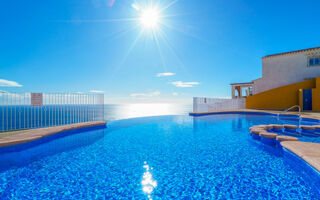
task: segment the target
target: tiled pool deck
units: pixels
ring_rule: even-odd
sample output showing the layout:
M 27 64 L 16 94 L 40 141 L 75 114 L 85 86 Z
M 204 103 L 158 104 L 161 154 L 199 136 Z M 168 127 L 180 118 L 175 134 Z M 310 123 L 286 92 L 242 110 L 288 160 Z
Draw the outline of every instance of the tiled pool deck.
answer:
M 299 141 L 281 141 L 281 146 L 287 149 L 298 156 L 320 172 L 320 143 L 303 142 Z M 226 113 L 232 113 L 236 112 L 243 113 L 266 113 L 277 114 L 281 112 L 282 111 L 268 110 L 264 110 L 244 109 L 240 109 L 242 110 L 237 110 L 218 112 L 196 113 L 189 113 L 192 115 L 197 116 L 213 114 Z M 320 113 L 318 112 L 301 112 L 301 117 L 304 118 L 320 120 Z M 284 114 L 289 115 L 298 115 L 298 112 L 287 112 Z
M 0 147 L 10 146 L 13 145 L 20 144 L 33 141 L 45 137 L 55 134 L 61 133 L 61 132 L 82 128 L 104 125 L 107 123 L 104 121 L 96 121 L 94 122 L 89 122 L 73 124 L 66 125 L 53 127 L 35 129 L 31 129 L 18 131 L 14 131 L 2 133 L 0 135 L 4 133 L 4 136 L 0 138 Z

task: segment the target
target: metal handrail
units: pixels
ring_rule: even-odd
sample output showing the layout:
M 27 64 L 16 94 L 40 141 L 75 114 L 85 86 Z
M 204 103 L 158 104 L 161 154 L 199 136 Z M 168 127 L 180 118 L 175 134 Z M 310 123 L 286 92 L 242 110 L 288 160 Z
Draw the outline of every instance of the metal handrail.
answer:
M 291 107 L 287 109 L 286 109 L 283 111 L 277 114 L 277 117 L 279 121 L 280 114 L 287 112 L 292 109 L 298 107 L 298 110 L 299 114 L 298 115 L 300 120 L 301 116 L 301 109 L 299 105 L 295 105 Z

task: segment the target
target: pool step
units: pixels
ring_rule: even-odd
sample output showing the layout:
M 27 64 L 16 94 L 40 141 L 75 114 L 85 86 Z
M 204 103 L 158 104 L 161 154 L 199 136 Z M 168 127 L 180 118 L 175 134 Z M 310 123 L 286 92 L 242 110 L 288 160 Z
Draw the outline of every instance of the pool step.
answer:
M 306 125 L 300 125 L 299 128 L 295 125 L 287 124 L 282 125 L 276 124 L 272 124 L 268 125 L 259 125 L 251 127 L 250 126 L 250 130 L 255 129 L 260 129 L 264 130 L 268 132 L 274 132 L 278 134 L 292 136 L 296 137 L 300 137 L 304 136 L 316 138 L 316 137 L 320 137 L 320 125 L 312 125 L 314 126 Z

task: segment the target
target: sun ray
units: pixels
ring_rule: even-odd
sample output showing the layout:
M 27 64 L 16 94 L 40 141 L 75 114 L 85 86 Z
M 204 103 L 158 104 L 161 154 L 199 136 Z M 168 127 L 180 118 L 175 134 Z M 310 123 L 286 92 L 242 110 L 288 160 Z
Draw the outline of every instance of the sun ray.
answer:
M 158 40 L 157 33 L 154 33 L 153 31 L 153 35 L 156 42 L 156 45 L 158 49 L 160 56 L 164 71 L 166 72 L 167 70 L 164 60 L 164 58 L 162 52 L 160 48 L 160 45 Z
M 119 64 L 115 67 L 111 76 L 110 75 L 110 79 L 114 79 L 113 78 L 116 74 L 118 71 L 122 66 L 125 62 L 133 49 L 134 48 L 136 44 L 139 40 L 143 32 L 143 30 L 140 30 L 140 31 L 135 39 L 130 46 L 128 50 Z
M 172 26 L 166 23 L 161 23 L 162 25 L 172 30 L 174 30 L 184 34 L 193 38 L 206 42 L 209 42 L 195 35 L 189 33 L 185 31 Z
M 125 22 L 136 21 L 140 19 L 138 18 L 119 18 L 117 19 L 101 19 L 85 20 L 51 20 L 51 22 L 55 22 L 70 23 L 98 23 L 115 22 Z
M 184 71 L 188 73 L 191 78 L 192 76 L 192 75 L 187 69 L 185 66 L 185 65 L 181 60 L 175 51 L 174 48 L 169 42 L 165 33 L 161 29 L 159 32 L 159 35 L 164 42 L 164 43 L 177 60 L 179 64 L 182 68 Z
M 135 25 L 130 28 L 122 31 L 119 31 L 116 35 L 115 33 L 113 39 L 115 39 L 119 38 L 128 33 L 138 28 L 138 25 Z
M 181 60 L 177 54 L 176 53 L 174 49 L 174 46 L 173 48 L 171 44 L 170 46 L 170 44 L 167 38 L 166 39 L 166 34 L 161 30 L 160 29 L 160 33 L 159 35 L 164 42 L 164 43 L 170 51 L 175 57 L 178 61 L 181 66 L 184 66 L 183 62 Z
M 180 0 L 174 0 L 163 6 L 162 7 L 158 1 L 156 3 L 148 1 L 145 5 L 134 2 L 132 6 L 137 12 L 137 17 L 124 18 L 112 19 L 103 19 L 81 20 L 54 20 L 54 22 L 71 23 L 102 23 L 125 22 L 136 22 L 136 25 L 108 36 L 109 38 L 114 39 L 119 38 L 140 27 L 141 29 L 137 36 L 129 47 L 118 65 L 116 65 L 110 78 L 113 78 L 115 75 L 121 68 L 126 61 L 136 45 L 141 39 L 143 34 L 151 34 L 156 46 L 161 62 L 162 67 L 164 71 L 167 71 L 166 61 L 163 48 L 167 48 L 174 57 L 178 62 L 181 67 L 186 70 L 184 63 L 182 61 L 177 54 L 173 46 L 168 39 L 168 37 L 163 28 L 167 28 L 184 34 L 194 38 L 202 40 L 202 39 L 186 31 L 171 25 L 168 20 L 169 18 L 188 15 L 183 13 L 177 14 L 164 14 L 164 11 L 176 4 Z M 147 37 L 144 37 L 144 41 L 146 42 Z
M 175 13 L 177 14 L 173 14 L 161 15 L 161 17 L 162 19 L 175 17 L 184 16 L 191 16 L 194 14 L 188 13 Z
M 178 2 L 180 0 L 175 0 L 171 2 L 167 5 L 161 8 L 160 11 L 161 12 L 165 11 L 167 9 Z

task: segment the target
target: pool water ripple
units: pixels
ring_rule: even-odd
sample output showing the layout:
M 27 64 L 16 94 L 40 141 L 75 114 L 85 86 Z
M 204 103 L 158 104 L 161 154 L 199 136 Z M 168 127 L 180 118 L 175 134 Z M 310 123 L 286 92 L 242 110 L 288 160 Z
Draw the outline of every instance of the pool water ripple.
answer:
M 123 126 L 127 121 L 121 121 L 121 128 L 117 128 L 117 122 L 111 123 L 102 132 L 90 131 L 55 139 L 54 141 L 31 147 L 26 151 L 31 152 L 42 151 L 41 157 L 34 153 L 24 158 L 22 153 L 12 152 L 0 157 L 0 162 L 13 161 L 20 158 L 19 165 L 9 167 L 4 165 L 0 172 L 0 199 L 298 199 L 319 199 L 320 195 L 315 183 L 308 179 L 303 169 L 297 170 L 285 161 L 281 153 L 277 150 L 253 141 L 249 134 L 248 128 L 254 124 L 276 123 L 276 119 L 269 116 L 247 115 L 230 114 L 226 115 L 206 116 L 195 118 L 188 116 L 171 116 L 149 119 L 144 123 L 134 124 L 130 122 L 128 126 Z M 79 141 L 72 138 L 86 138 L 91 142 L 87 144 L 82 141 L 80 145 L 73 144 L 71 149 L 61 148 L 61 145 Z M 94 143 L 90 138 L 96 134 L 103 134 L 95 139 Z M 25 164 L 21 164 L 21 159 L 30 160 Z M 145 185 L 149 186 L 147 190 L 143 189 Z M 56 152 L 53 147 L 60 149 Z M 144 176 L 147 172 L 151 173 Z

